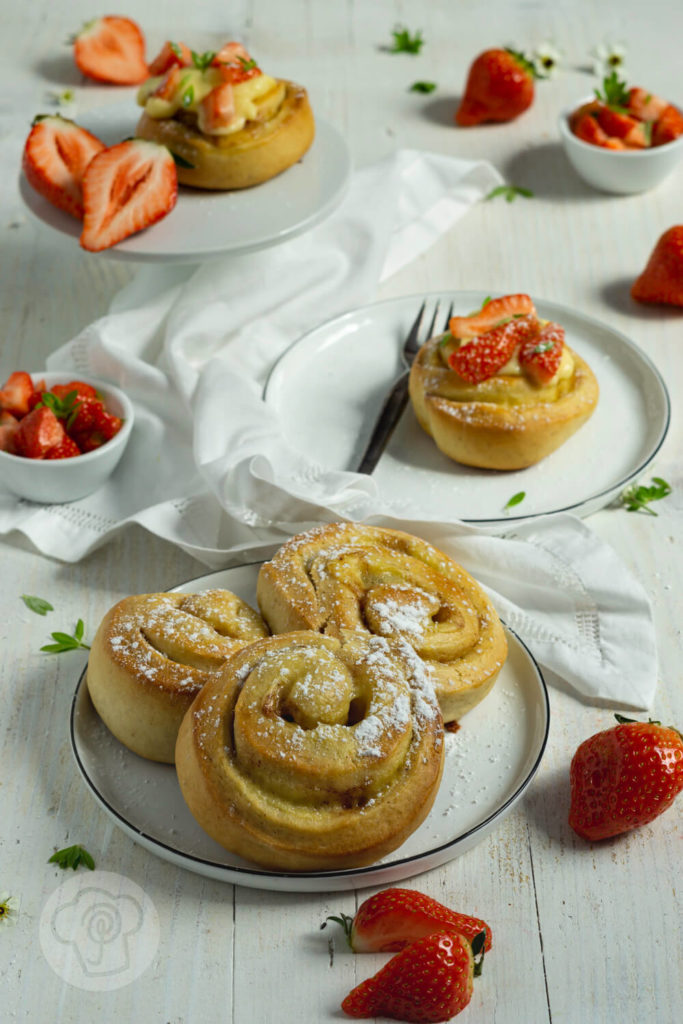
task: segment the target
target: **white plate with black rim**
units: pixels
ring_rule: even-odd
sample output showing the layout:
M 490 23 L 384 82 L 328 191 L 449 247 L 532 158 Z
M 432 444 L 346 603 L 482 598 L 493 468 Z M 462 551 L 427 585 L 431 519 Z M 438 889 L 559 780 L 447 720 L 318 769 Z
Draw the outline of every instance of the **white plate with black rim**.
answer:
M 600 384 L 599 404 L 589 421 L 561 447 L 536 465 L 523 470 L 507 472 L 478 469 L 458 464 L 444 456 L 419 425 L 409 404 L 373 474 L 378 486 L 382 513 L 404 519 L 445 521 L 460 520 L 484 526 L 505 527 L 511 523 L 565 510 L 583 517 L 609 504 L 628 484 L 643 474 L 654 459 L 668 432 L 671 406 L 667 388 L 655 365 L 633 340 L 605 324 L 566 307 L 535 299 L 539 316 L 556 321 L 565 328 L 567 343 L 589 363 Z M 328 470 L 356 470 L 386 394 L 401 371 L 400 349 L 425 295 L 396 298 L 351 311 L 311 331 L 291 346 L 276 364 L 265 387 L 265 400 L 278 412 L 284 438 L 311 461 Z M 426 296 L 429 310 L 438 299 L 443 319 L 452 301 L 457 314 L 479 308 L 486 296 L 479 292 L 444 292 Z M 523 491 L 524 499 L 507 511 L 509 499 Z
M 449 862 L 476 844 L 497 827 L 524 793 L 539 766 L 547 741 L 549 722 L 548 696 L 542 674 L 525 645 L 508 629 L 509 656 L 491 693 L 463 719 L 459 731 L 447 734 L 444 776 L 430 815 L 400 848 L 376 864 L 357 869 L 295 873 L 264 870 L 223 849 L 198 826 L 183 800 L 174 767 L 144 760 L 121 745 L 103 724 L 89 699 L 84 672 L 78 683 L 72 704 L 70 737 L 77 766 L 90 791 L 102 808 L 131 839 L 162 859 L 212 879 L 273 891 L 337 891 L 396 882 Z M 191 593 L 209 588 L 228 588 L 255 606 L 255 586 L 261 562 L 207 574 L 173 589 Z
M 187 263 L 198 262 L 224 255 L 248 252 L 278 244 L 306 231 L 329 215 L 343 197 L 351 174 L 350 152 L 344 139 L 330 123 L 317 119 L 315 141 L 301 160 L 273 179 L 252 188 L 227 192 L 207 191 L 180 186 L 176 206 L 163 220 L 98 255 L 121 260 Z M 92 110 L 78 118 L 77 122 L 110 146 L 132 136 L 141 112 L 132 96 L 128 103 L 121 102 Z M 22 173 L 19 184 L 21 196 L 29 211 L 43 223 L 78 244 L 82 226 L 80 221 L 52 205 L 31 187 Z

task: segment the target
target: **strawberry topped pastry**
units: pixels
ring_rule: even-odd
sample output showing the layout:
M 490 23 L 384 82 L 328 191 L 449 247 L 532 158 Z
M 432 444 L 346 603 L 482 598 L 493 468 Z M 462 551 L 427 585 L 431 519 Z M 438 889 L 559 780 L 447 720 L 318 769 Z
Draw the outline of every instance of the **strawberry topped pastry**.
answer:
M 136 129 L 137 136 L 167 146 L 176 159 L 179 181 L 183 184 L 205 189 L 226 190 L 249 187 L 269 180 L 299 160 L 312 144 L 315 130 L 313 116 L 305 89 L 288 81 L 276 79 L 265 73 L 240 43 L 228 42 L 218 50 L 199 54 L 181 42 L 167 41 L 150 65 L 151 76 L 138 91 L 138 103 L 145 109 Z
M 567 345 L 562 325 L 539 318 L 532 299 L 524 293 L 486 299 L 480 311 L 451 317 L 448 332 L 428 340 L 419 351 L 410 372 L 410 397 L 419 422 L 444 454 L 458 463 L 496 470 L 515 470 L 534 464 L 558 448 L 589 418 L 597 405 L 599 390 L 596 378 L 584 360 Z
M 132 19 L 118 16 L 104 16 L 86 23 L 74 39 L 74 61 L 81 72 L 89 78 L 102 83 L 121 85 L 135 85 L 144 81 L 149 73 L 145 57 L 145 39 L 140 27 Z
M 74 457 L 96 449 L 112 439 L 122 427 L 123 421 L 108 411 L 95 387 L 85 382 L 76 380 L 47 389 L 43 380 L 35 382 L 26 371 L 13 372 L 0 390 L 0 449 L 10 454 L 32 459 L 60 459 Z
M 629 87 L 614 70 L 603 82 L 603 90 L 595 89 L 595 98 L 576 109 L 569 117 L 570 130 L 580 139 L 590 144 L 610 149 L 635 151 L 663 145 L 673 141 L 683 134 L 683 114 L 674 105 L 641 87 Z
M 521 53 L 508 48 L 497 48 L 485 51 L 476 58 L 470 67 L 463 96 L 455 115 L 455 123 L 462 127 L 472 126 L 487 122 L 507 122 L 515 119 L 530 107 L 534 98 L 536 73 L 533 64 Z

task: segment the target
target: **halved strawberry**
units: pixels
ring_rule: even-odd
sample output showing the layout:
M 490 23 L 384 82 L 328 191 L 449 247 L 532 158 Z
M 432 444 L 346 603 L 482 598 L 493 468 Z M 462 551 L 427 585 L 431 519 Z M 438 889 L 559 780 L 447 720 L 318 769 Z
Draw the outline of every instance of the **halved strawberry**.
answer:
M 535 384 L 542 385 L 548 383 L 554 376 L 559 368 L 562 357 L 565 333 L 563 328 L 558 324 L 551 322 L 542 327 L 535 336 L 528 339 L 521 344 L 519 354 L 519 362 L 524 372 Z
M 52 204 L 81 219 L 83 215 L 82 180 L 85 170 L 95 155 L 105 148 L 103 143 L 88 131 L 73 122 L 58 115 L 40 115 L 34 119 L 32 128 L 24 146 L 22 167 L 29 184 Z
M 190 48 L 184 43 L 167 41 L 149 66 L 148 70 L 150 76 L 158 76 L 163 74 L 173 66 L 186 67 L 192 66 L 192 56 Z
M 19 420 L 8 411 L 2 410 L 0 413 L 0 450 L 12 453 L 16 452 L 14 438 L 19 426 Z
M 523 342 L 531 336 L 536 336 L 538 329 L 538 322 L 535 317 L 529 316 L 511 320 L 463 344 L 451 353 L 448 359 L 449 365 L 462 379 L 472 384 L 477 384 L 491 377 L 506 364 L 511 357 L 517 345 Z
M 44 406 L 35 408 L 22 419 L 14 436 L 16 452 L 24 457 L 40 459 L 44 458 L 51 449 L 63 442 L 66 435 L 61 423 L 52 411 Z
M 628 98 L 627 109 L 636 117 L 643 121 L 654 121 L 658 119 L 668 105 L 667 101 L 640 87 L 633 87 L 629 89 Z
M 75 441 L 66 434 L 64 439 L 58 444 L 47 452 L 45 456 L 46 460 L 51 460 L 69 458 L 81 455 L 82 453 Z
M 128 18 L 117 16 L 106 16 L 89 21 L 78 34 L 74 42 L 74 61 L 83 74 L 99 82 L 124 85 L 138 84 L 145 80 L 149 74 L 145 56 L 145 42 L 143 34 L 137 23 Z
M 481 335 L 507 318 L 526 315 L 535 315 L 535 307 L 530 297 L 525 294 L 512 294 L 487 301 L 479 312 L 464 317 L 460 316 L 452 317 L 449 322 L 449 331 L 455 338 L 467 340 Z
M 132 139 L 121 143 L 103 151 L 94 158 L 87 170 L 83 180 L 84 208 L 84 225 L 80 240 L 81 246 L 90 251 L 100 251 L 116 244 L 125 238 L 153 224 L 168 214 L 174 207 L 177 197 L 177 173 L 173 158 L 166 147 L 146 140 Z
M 30 411 L 30 400 L 34 390 L 33 380 L 28 373 L 23 371 L 18 371 L 11 374 L 0 391 L 0 409 L 8 412 L 17 417 L 22 417 Z
M 198 114 L 198 126 L 204 133 L 211 134 L 222 128 L 229 126 L 235 115 L 235 108 L 233 86 L 228 81 L 215 88 L 202 100 Z
M 388 888 L 368 897 L 361 905 L 353 918 L 343 914 L 328 918 L 342 925 L 351 949 L 357 953 L 398 951 L 417 939 L 436 932 L 445 932 L 464 935 L 470 942 L 482 931 L 486 933 L 485 950 L 491 950 L 491 930 L 482 920 L 452 910 L 431 897 L 415 890 L 400 888 Z
M 683 116 L 676 106 L 669 104 L 664 110 L 658 119 L 654 122 L 652 133 L 652 145 L 655 146 L 663 145 L 669 142 L 675 141 L 683 132 Z

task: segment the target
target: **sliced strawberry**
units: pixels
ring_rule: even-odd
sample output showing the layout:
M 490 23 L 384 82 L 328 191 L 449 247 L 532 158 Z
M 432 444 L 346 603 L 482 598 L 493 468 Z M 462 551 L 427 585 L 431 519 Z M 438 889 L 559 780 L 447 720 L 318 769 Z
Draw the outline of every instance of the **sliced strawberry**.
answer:
M 674 141 L 683 134 L 683 114 L 674 106 L 669 103 L 658 119 L 654 122 L 652 133 L 652 146 L 658 146 Z
M 50 409 L 43 406 L 35 408 L 22 419 L 14 436 L 15 445 L 17 453 L 25 457 L 41 459 L 45 457 L 50 450 L 63 441 L 66 435 L 61 423 Z
M 212 134 L 223 128 L 228 127 L 234 118 L 235 110 L 233 87 L 229 82 L 226 82 L 214 89 L 202 100 L 198 114 L 198 124 L 200 129 L 208 134 Z
M 432 898 L 416 890 L 400 888 L 388 888 L 368 897 L 361 905 L 352 919 L 347 915 L 334 916 L 330 918 L 343 926 L 351 949 L 356 953 L 398 951 L 417 939 L 438 931 L 464 935 L 471 942 L 480 932 L 486 932 L 485 951 L 491 950 L 491 929 L 480 919 L 454 911 Z
M 75 392 L 76 400 L 90 399 L 97 398 L 97 390 L 91 385 L 79 380 L 74 380 L 64 384 L 59 384 L 53 385 L 50 389 L 51 393 L 56 395 L 58 398 L 63 399 Z
M 148 77 L 148 69 L 145 59 L 145 42 L 143 32 L 133 20 L 118 16 L 106 16 L 89 21 L 76 37 L 74 44 L 74 60 L 80 71 L 85 75 L 99 82 L 124 85 L 139 84 Z
M 19 427 L 19 420 L 6 410 L 0 411 L 0 450 L 12 453 L 16 453 L 15 442 L 15 434 Z
M 655 121 L 660 117 L 664 110 L 668 105 L 667 101 L 640 87 L 632 87 L 629 91 L 628 98 L 627 109 L 636 117 L 642 121 Z
M 86 168 L 94 156 L 105 148 L 103 143 L 93 135 L 73 122 L 58 115 L 40 115 L 35 120 L 24 147 L 22 165 L 24 173 L 30 185 L 52 204 L 81 219 L 83 215 L 82 180 Z
M 451 353 L 448 360 L 450 366 L 459 376 L 469 383 L 477 384 L 490 378 L 508 362 L 518 344 L 522 343 L 531 336 L 536 337 L 538 330 L 538 322 L 535 315 L 511 320 L 467 342 Z
M 84 206 L 84 225 L 80 241 L 82 247 L 90 251 L 100 251 L 116 244 L 125 238 L 153 224 L 168 214 L 175 204 L 177 197 L 177 173 L 173 158 L 166 147 L 146 140 L 133 139 L 106 149 L 96 156 L 87 169 L 83 182 Z
M 606 133 L 600 125 L 596 117 L 593 113 L 586 113 L 574 121 L 572 131 L 581 140 L 590 144 L 605 147 L 607 146 L 608 138 Z
M 148 70 L 150 76 L 157 76 L 162 75 L 173 66 L 184 67 L 192 66 L 192 56 L 190 48 L 186 44 L 167 41 L 149 66 Z
M 49 450 L 45 457 L 48 460 L 69 458 L 81 455 L 82 453 L 75 441 L 66 434 L 64 439 L 58 444 Z
M 27 414 L 30 408 L 30 400 L 34 390 L 33 382 L 29 374 L 21 371 L 11 373 L 0 392 L 0 409 L 5 410 L 14 416 L 21 417 Z
M 683 306 L 683 223 L 672 227 L 662 234 L 650 256 L 647 265 L 631 287 L 631 295 L 635 300 L 648 303 L 659 303 Z
M 480 311 L 472 315 L 463 317 L 459 316 L 452 317 L 449 322 L 449 331 L 455 338 L 467 340 L 484 333 L 507 318 L 526 315 L 535 315 L 535 307 L 530 297 L 525 294 L 513 294 L 494 299 L 488 300 Z
M 597 118 L 599 125 L 608 136 L 622 140 L 627 147 L 634 148 L 645 148 L 649 142 L 643 124 L 636 118 L 622 112 L 614 110 L 607 106 L 603 106 L 599 112 Z
M 169 100 L 177 91 L 179 87 L 182 75 L 180 66 L 175 64 L 165 72 L 161 81 L 151 95 L 162 99 Z
M 521 344 L 519 354 L 519 362 L 524 372 L 535 384 L 542 385 L 548 383 L 556 374 L 561 362 L 565 335 L 564 329 L 558 324 L 550 322 L 542 327 L 535 336 L 529 338 Z

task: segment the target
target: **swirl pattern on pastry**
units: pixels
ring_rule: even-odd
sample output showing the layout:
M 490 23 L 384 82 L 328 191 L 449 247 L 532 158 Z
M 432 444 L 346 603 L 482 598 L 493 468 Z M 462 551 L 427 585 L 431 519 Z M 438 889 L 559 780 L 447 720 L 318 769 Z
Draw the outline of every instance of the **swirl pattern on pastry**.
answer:
M 92 644 L 87 668 L 87 685 L 93 704 L 110 731 L 127 747 L 143 757 L 173 764 L 176 736 L 183 716 L 207 679 L 220 668 L 233 653 L 255 640 L 268 636 L 269 630 L 257 612 L 230 591 L 213 589 L 194 594 L 156 593 L 129 596 L 116 604 L 103 618 Z
M 268 868 L 293 871 L 348 868 L 374 862 L 401 844 L 426 816 L 434 800 L 443 769 L 443 719 L 421 663 L 409 645 L 355 632 L 342 632 L 339 638 L 300 630 L 260 641 L 237 653 L 202 689 L 180 727 L 176 751 L 176 764 L 181 791 L 190 810 L 203 829 L 228 850 Z
M 493 685 L 507 654 L 507 643 L 498 615 L 480 586 L 455 562 L 423 540 L 399 531 L 347 523 L 320 526 L 291 539 L 260 569 L 256 593 L 262 615 L 275 634 L 298 629 L 313 629 L 335 637 L 349 629 L 407 642 L 420 657 L 433 684 L 446 722 L 458 719 L 482 699 Z

